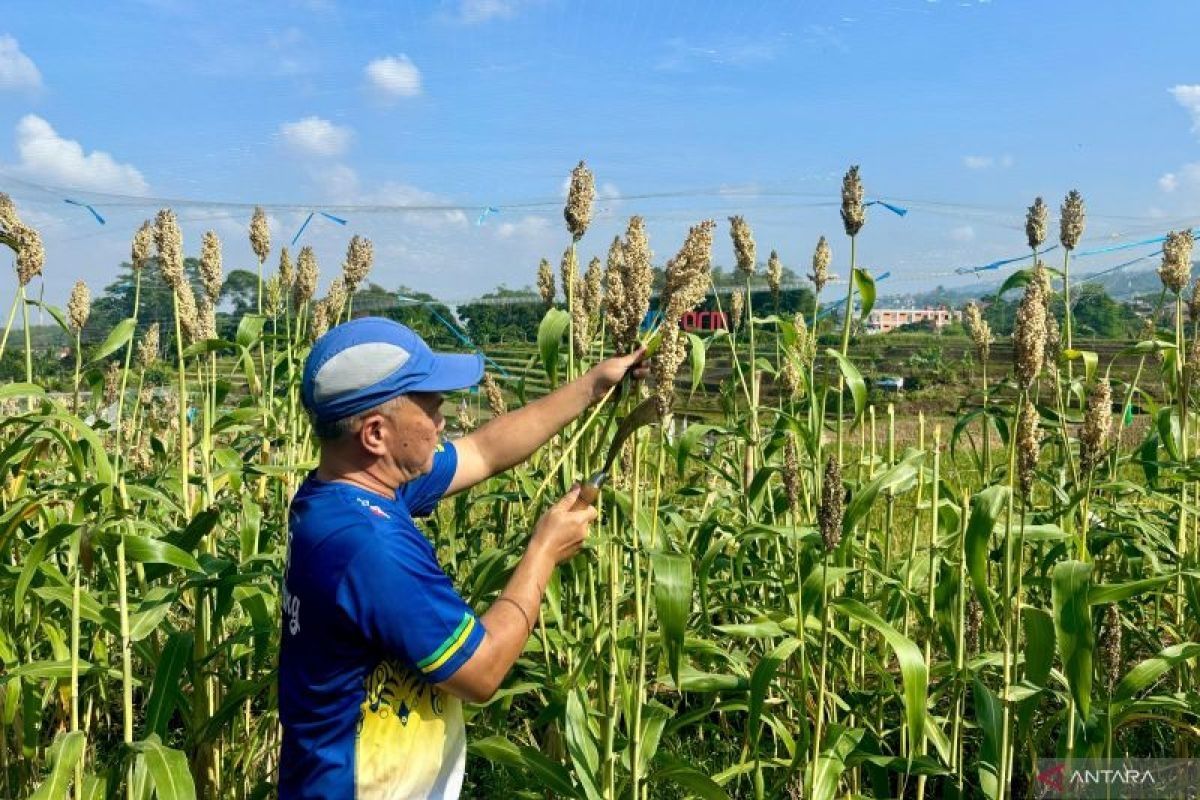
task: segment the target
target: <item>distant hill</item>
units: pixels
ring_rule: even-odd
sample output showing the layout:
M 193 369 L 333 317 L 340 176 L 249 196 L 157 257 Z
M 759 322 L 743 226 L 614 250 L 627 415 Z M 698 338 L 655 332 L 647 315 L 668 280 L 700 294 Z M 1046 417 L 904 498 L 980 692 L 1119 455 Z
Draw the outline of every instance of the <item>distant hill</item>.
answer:
M 981 281 L 954 287 L 938 286 L 931 290 L 923 292 L 881 295 L 876 305 L 894 307 L 919 307 L 944 305 L 959 307 L 972 300 L 995 293 L 1002 284 L 1003 280 Z M 1085 283 L 1098 284 L 1114 299 L 1127 300 L 1140 295 L 1155 294 L 1161 289 L 1161 283 L 1155 268 L 1139 268 L 1118 271 L 1090 279 L 1088 273 L 1072 274 L 1072 286 Z M 1193 274 L 1198 274 L 1195 263 L 1193 261 Z

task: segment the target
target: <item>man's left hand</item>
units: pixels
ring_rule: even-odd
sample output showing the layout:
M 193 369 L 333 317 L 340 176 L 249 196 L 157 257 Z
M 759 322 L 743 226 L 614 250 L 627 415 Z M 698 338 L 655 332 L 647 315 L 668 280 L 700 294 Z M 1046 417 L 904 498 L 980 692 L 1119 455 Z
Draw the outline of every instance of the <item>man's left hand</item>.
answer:
M 586 374 L 592 385 L 592 403 L 600 400 L 614 386 L 620 383 L 627 374 L 634 380 L 641 380 L 649 374 L 649 363 L 645 360 L 646 348 L 642 346 L 632 353 L 627 355 L 611 357 L 599 363 Z

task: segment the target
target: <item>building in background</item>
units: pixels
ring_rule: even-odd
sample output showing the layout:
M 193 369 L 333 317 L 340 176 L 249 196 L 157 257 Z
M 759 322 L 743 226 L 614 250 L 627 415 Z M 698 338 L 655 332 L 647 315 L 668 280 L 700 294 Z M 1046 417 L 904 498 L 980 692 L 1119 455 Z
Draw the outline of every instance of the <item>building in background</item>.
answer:
M 934 328 L 938 330 L 951 323 L 961 320 L 961 312 L 949 309 L 944 307 L 918 309 L 914 308 L 902 309 L 877 308 L 872 310 L 868 316 L 866 324 L 866 333 L 887 333 L 903 325 L 925 322 L 931 322 Z

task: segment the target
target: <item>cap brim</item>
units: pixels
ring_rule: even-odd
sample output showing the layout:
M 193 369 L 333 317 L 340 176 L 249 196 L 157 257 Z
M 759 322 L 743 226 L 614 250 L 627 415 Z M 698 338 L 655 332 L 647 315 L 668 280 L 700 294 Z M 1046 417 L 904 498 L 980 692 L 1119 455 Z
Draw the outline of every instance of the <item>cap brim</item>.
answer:
M 433 353 L 434 362 L 428 377 L 411 386 L 407 391 L 428 392 L 442 392 L 466 389 L 477 385 L 483 376 L 484 368 L 484 360 L 482 354 L 455 354 Z

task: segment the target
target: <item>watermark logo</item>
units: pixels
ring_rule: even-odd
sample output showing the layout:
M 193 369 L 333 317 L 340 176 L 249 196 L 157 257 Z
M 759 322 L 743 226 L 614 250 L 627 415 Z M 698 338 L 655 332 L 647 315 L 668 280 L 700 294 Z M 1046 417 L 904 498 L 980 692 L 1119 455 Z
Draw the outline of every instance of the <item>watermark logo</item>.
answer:
M 1036 796 L 1040 798 L 1109 798 L 1157 800 L 1161 798 L 1183 798 L 1200 797 L 1200 759 L 1165 759 L 1129 758 L 1125 759 L 1054 759 L 1040 762 L 1034 776 Z

